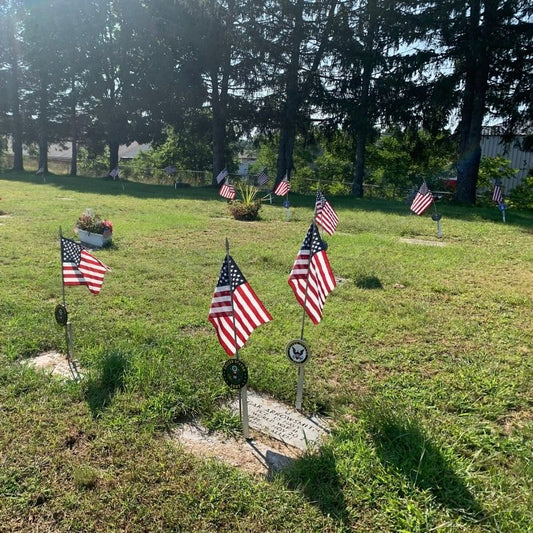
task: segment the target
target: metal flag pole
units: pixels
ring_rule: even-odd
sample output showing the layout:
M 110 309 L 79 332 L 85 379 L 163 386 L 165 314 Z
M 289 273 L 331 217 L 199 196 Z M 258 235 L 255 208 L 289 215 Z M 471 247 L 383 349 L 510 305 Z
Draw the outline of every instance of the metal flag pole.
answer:
M 63 237 L 62 233 L 62 229 L 63 228 L 59 227 L 60 254 L 61 264 L 62 295 L 62 300 L 63 310 L 66 316 L 66 322 L 64 323 L 65 331 L 65 336 L 67 352 L 67 360 L 72 362 L 73 358 L 73 338 L 72 325 L 68 318 L 68 314 L 66 305 L 66 301 L 65 286 L 63 272 L 63 261 L 62 252 L 63 246 L 62 241 Z
M 431 193 L 432 195 L 432 201 L 434 208 L 435 212 L 432 216 L 432 218 L 437 224 L 437 237 L 440 238 L 443 236 L 441 226 L 441 217 L 440 213 L 438 213 L 433 193 Z
M 309 253 L 307 267 L 306 282 L 304 300 L 302 315 L 302 322 L 301 327 L 300 340 L 304 342 L 304 333 L 306 310 L 306 305 L 308 294 L 310 267 L 312 256 L 312 238 L 309 244 Z M 298 364 L 298 377 L 296 398 L 295 405 L 296 410 L 301 411 L 302 407 L 303 391 L 305 376 L 305 364 Z M 315 221 L 314 215 L 312 221 L 313 231 L 314 233 Z
M 249 427 L 247 392 L 247 387 L 246 383 L 243 387 L 239 388 L 239 409 L 240 417 L 243 428 L 243 435 L 246 440 L 250 440 Z M 226 248 L 226 256 L 225 258 L 230 290 L 230 298 L 233 321 L 233 325 L 235 349 L 235 356 L 238 361 L 239 359 L 239 352 L 237 342 L 236 322 L 233 297 L 233 292 L 229 259 L 229 242 L 227 237 L 225 242 Z

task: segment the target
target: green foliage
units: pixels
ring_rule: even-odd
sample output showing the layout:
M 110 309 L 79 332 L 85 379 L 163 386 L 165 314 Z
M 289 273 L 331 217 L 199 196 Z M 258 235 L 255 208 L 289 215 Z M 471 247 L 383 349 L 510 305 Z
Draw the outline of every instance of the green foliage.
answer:
M 78 165 L 79 171 L 82 175 L 95 176 L 95 177 L 107 175 L 109 166 L 109 149 L 107 146 L 103 147 L 98 146 L 92 149 L 80 148 L 78 154 Z
M 241 220 L 250 221 L 259 219 L 259 212 L 261 209 L 261 202 L 257 198 L 259 190 L 256 186 L 248 184 L 238 183 L 236 189 L 240 197 L 234 200 L 229 202 L 228 207 L 229 211 L 236 220 Z
M 92 489 L 96 486 L 98 478 L 98 473 L 93 467 L 82 465 L 74 468 L 72 476 L 74 485 L 79 489 Z
M 148 151 L 139 153 L 128 165 L 130 176 L 137 179 L 153 178 L 163 180 L 166 176 L 164 169 L 169 166 L 173 166 L 177 169 L 190 170 L 209 170 L 212 166 L 210 143 L 200 135 L 195 136 L 194 132 L 188 130 L 178 133 L 172 126 L 166 126 L 164 130 L 163 142 L 155 143 Z M 204 124 L 206 120 L 199 116 L 198 130 L 203 123 L 207 131 L 209 128 L 208 124 Z
M 494 157 L 482 157 L 480 163 L 479 169 L 477 202 L 481 205 L 489 206 L 493 206 L 492 196 L 495 180 L 500 179 L 504 182 L 508 179 L 515 177 L 518 170 L 511 167 L 511 162 L 507 159 L 501 156 Z
M 112 222 L 104 219 L 92 209 L 88 208 L 84 212 L 76 221 L 76 227 L 85 231 L 98 234 L 110 235 L 113 230 Z
M 511 166 L 511 161 L 502 156 L 490 157 L 485 156 L 481 158 L 479 170 L 478 183 L 478 187 L 481 189 L 490 188 L 492 190 L 496 179 L 506 180 L 515 177 L 518 172 L 519 171 Z
M 533 175 L 528 175 L 521 184 L 513 189 L 510 194 L 509 200 L 508 204 L 516 208 L 525 209 L 533 209 Z
M 406 190 L 414 186 L 419 186 L 422 181 L 426 179 L 430 186 L 449 177 L 451 171 L 453 152 L 453 148 L 448 136 L 443 134 L 433 135 L 423 130 L 415 132 L 392 130 L 379 138 L 368 150 L 368 167 L 369 175 L 368 182 L 383 186 Z
M 50 175 L 45 183 L 32 173 L 6 173 L 0 177 L 2 206 L 12 216 L 1 220 L 0 334 L 0 522 L 6 531 L 83 531 L 215 531 L 316 532 L 320 533 L 426 531 L 527 531 L 533 521 L 531 490 L 533 445 L 531 331 L 533 217 L 530 210 L 510 209 L 506 225 L 495 208 L 442 206 L 444 237 L 436 247 L 435 225 L 429 217 L 409 216 L 405 202 L 338 197 L 334 206 L 340 217 L 338 232 L 328 239 L 328 257 L 339 284 L 326 300 L 322 322 L 314 327 L 306 318 L 305 335 L 314 353 L 306 368 L 303 411 L 327 413 L 333 430 L 323 444 L 313 447 L 288 470 L 268 481 L 216 461 L 201 458 L 167 438 L 182 420 L 198 419 L 233 436 L 241 428 L 224 403 L 232 396 L 219 373 L 226 358 L 206 317 L 228 236 L 232 255 L 275 320 L 256 329 L 240 353 L 249 368 L 249 387 L 293 406 L 297 375 L 285 354 L 286 341 L 300 332 L 302 313 L 286 280 L 312 215 L 315 198 L 298 194 L 291 198 L 291 220 L 286 222 L 280 202 L 263 205 L 261 222 L 249 225 L 233 220 L 214 188 L 176 189 L 166 186 Z M 97 298 L 84 287 L 67 287 L 66 296 L 74 331 L 74 352 L 84 376 L 81 383 L 58 379 L 26 367 L 24 360 L 47 350 L 65 351 L 64 330 L 53 322 L 53 309 L 62 298 L 57 227 L 71 225 L 85 205 L 97 205 L 121 228 L 114 247 L 94 252 L 111 269 Z

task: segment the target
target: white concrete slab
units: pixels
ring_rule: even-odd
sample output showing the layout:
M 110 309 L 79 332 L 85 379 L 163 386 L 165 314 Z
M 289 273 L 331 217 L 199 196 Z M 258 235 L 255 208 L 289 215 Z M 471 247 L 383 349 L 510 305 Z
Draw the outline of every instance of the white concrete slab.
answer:
M 314 444 L 318 444 L 321 439 L 329 433 L 329 428 L 326 420 L 318 417 L 308 417 L 292 408 L 275 400 L 271 397 L 248 390 L 248 404 L 249 426 L 254 429 L 279 441 L 304 451 Z M 239 405 L 238 394 L 230 404 L 230 409 L 239 414 Z

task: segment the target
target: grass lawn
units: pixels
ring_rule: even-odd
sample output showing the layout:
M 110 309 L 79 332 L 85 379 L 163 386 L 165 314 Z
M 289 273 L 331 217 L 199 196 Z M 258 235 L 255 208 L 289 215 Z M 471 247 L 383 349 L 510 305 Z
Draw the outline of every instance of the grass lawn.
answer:
M 226 357 L 206 316 L 229 238 L 231 254 L 275 320 L 255 330 L 240 355 L 249 368 L 249 387 L 294 405 L 297 373 L 285 355 L 285 343 L 300 335 L 302 312 L 286 281 L 311 219 L 314 198 L 291 194 L 291 218 L 287 221 L 279 198 L 263 207 L 261 222 L 238 222 L 229 217 L 225 201 L 212 189 L 188 189 L 81 178 L 0 172 L 0 275 L 0 531 L 13 532 L 199 532 L 484 531 L 521 532 L 533 530 L 533 271 L 533 213 L 508 210 L 505 225 L 497 208 L 441 206 L 444 247 L 406 240 L 436 242 L 436 224 L 427 216 L 410 215 L 407 203 L 349 198 L 330 198 L 341 219 L 336 235 L 328 238 L 328 257 L 340 284 L 327 298 L 322 322 L 315 327 L 306 319 L 305 336 L 314 354 L 306 369 L 303 411 L 331 416 L 335 429 L 326 444 L 310 452 L 270 482 L 211 460 L 202 460 L 170 444 L 163 435 L 182 421 L 195 416 L 210 428 L 236 432 L 240 423 L 221 406 L 232 394 L 222 380 L 221 369 Z M 82 286 L 65 289 L 75 337 L 75 356 L 87 371 L 82 383 L 65 382 L 31 370 L 19 362 L 49 349 L 64 351 L 64 332 L 54 321 L 54 307 L 62 301 L 58 228 L 71 239 L 76 218 L 89 206 L 114 223 L 113 245 L 94 254 L 112 268 L 98 297 Z

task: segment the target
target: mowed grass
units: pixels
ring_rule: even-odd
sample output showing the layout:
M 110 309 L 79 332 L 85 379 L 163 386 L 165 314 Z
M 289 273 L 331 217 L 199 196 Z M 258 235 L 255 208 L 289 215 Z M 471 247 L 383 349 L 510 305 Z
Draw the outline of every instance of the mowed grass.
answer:
M 328 239 L 328 255 L 339 285 L 327 298 L 322 322 L 315 327 L 306 318 L 304 335 L 314 353 L 306 368 L 304 410 L 330 416 L 335 430 L 322 448 L 312 449 L 290 469 L 268 482 L 219 463 L 202 460 L 169 443 L 163 435 L 182 421 L 195 416 L 210 427 L 234 430 L 239 425 L 228 417 L 222 405 L 231 396 L 220 375 L 226 357 L 206 316 L 229 238 L 231 254 L 275 320 L 254 331 L 240 355 L 249 368 L 249 386 L 294 405 L 297 375 L 284 353 L 287 341 L 299 337 L 303 314 L 286 281 L 311 219 L 314 198 L 291 194 L 291 218 L 287 222 L 279 197 L 263 207 L 261 221 L 249 223 L 231 220 L 224 201 L 211 189 L 177 189 L 135 183 L 9 173 L 0 176 L 0 227 L 0 531 L 160 532 L 167 531 L 469 531 L 532 531 L 533 518 L 533 414 L 532 305 L 533 213 L 509 210 L 505 225 L 497 208 L 463 208 L 442 204 L 443 247 L 407 243 L 405 238 L 436 243 L 436 224 L 429 218 L 410 215 L 406 202 L 329 198 L 341 217 L 337 233 Z M 87 373 L 81 383 L 65 382 L 26 368 L 20 361 L 52 349 L 65 352 L 64 332 L 55 323 L 53 310 L 62 299 L 58 229 L 71 238 L 76 218 L 89 206 L 114 223 L 113 246 L 94 253 L 112 268 L 98 297 L 83 287 L 67 287 L 66 296 L 75 337 L 75 355 Z

